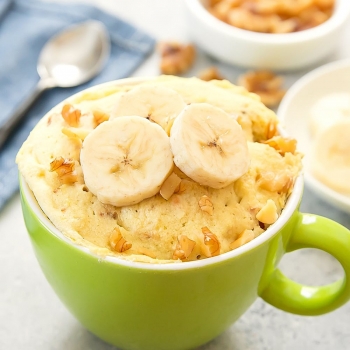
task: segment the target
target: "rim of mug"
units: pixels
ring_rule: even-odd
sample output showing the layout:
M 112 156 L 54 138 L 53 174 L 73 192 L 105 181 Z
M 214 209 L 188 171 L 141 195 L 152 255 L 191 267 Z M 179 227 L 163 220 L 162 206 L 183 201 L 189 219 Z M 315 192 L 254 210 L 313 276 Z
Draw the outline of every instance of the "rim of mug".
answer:
M 49 233 L 82 252 L 101 261 L 102 260 L 118 265 L 121 265 L 130 268 L 149 270 L 167 270 L 171 271 L 197 268 L 222 262 L 243 254 L 255 248 L 271 238 L 281 230 L 297 208 L 301 199 L 303 191 L 303 175 L 301 172 L 296 179 L 293 190 L 288 199 L 285 206 L 282 211 L 280 216 L 275 223 L 270 226 L 267 230 L 251 241 L 235 249 L 217 256 L 199 260 L 184 262 L 158 263 L 139 262 L 113 256 L 102 256 L 92 252 L 90 249 L 74 242 L 58 230 L 42 210 L 33 193 L 26 182 L 21 173 L 20 175 L 20 189 L 29 206 L 34 213 L 36 217 Z M 115 85 L 134 84 L 149 80 L 155 79 L 155 77 L 143 77 L 141 78 L 127 78 L 100 84 L 81 91 L 73 95 L 66 100 L 61 103 L 87 92 L 103 87 L 107 87 Z M 281 134 L 285 134 L 284 130 L 280 129 Z M 54 106 L 54 109 L 61 104 Z
M 289 197 L 285 206 L 276 222 L 270 226 L 267 230 L 251 241 L 235 249 L 217 256 L 199 260 L 184 262 L 159 263 L 139 262 L 113 256 L 103 256 L 95 254 L 88 248 L 74 242 L 57 229 L 40 207 L 33 193 L 24 179 L 20 174 L 21 190 L 23 195 L 39 222 L 44 226 L 48 233 L 53 235 L 73 247 L 99 260 L 104 260 L 118 265 L 122 265 L 129 268 L 133 268 L 149 270 L 180 270 L 203 267 L 228 260 L 252 250 L 277 234 L 284 226 L 297 208 L 303 192 L 303 177 L 301 173 L 297 178 L 292 192 Z

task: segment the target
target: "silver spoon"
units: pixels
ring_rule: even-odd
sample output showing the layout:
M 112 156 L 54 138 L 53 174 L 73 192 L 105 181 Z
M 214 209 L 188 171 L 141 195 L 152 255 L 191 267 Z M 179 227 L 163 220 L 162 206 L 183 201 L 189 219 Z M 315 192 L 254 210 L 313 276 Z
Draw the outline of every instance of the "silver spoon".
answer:
M 108 33 L 105 27 L 101 22 L 91 20 L 72 26 L 50 39 L 43 48 L 39 56 L 37 68 L 40 78 L 35 90 L 14 112 L 5 124 L 0 127 L 0 149 L 16 126 L 21 120 L 29 109 L 41 94 L 44 90 L 56 87 L 71 87 L 76 86 L 88 81 L 100 72 L 106 62 L 110 52 L 110 41 Z

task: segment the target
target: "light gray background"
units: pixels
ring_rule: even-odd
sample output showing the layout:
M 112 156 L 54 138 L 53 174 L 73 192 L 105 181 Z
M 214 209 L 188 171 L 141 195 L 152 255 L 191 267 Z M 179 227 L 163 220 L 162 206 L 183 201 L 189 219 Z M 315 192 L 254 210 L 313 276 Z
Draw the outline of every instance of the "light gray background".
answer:
M 114 348 L 100 340 L 83 328 L 59 301 L 42 274 L 29 242 L 22 217 L 18 194 L 8 204 L 0 214 L 0 350 L 109 350 Z M 323 350 L 350 350 L 350 303 L 329 314 L 316 317 L 305 317 L 293 315 L 278 310 L 258 299 L 244 316 L 224 333 L 210 343 L 197 350 L 261 350 L 265 349 L 278 350 L 312 349 Z M 87 0 L 82 2 L 94 4 L 109 12 L 126 19 L 160 40 L 172 40 L 188 41 L 184 13 L 184 0 Z M 344 275 L 338 261 L 327 254 L 316 250 L 307 249 L 286 255 L 281 262 L 281 269 L 290 277 L 300 282 L 314 285 L 328 283 Z M 301 207 L 302 211 L 319 214 L 333 219 L 350 228 L 350 215 L 341 212 L 319 199 L 306 188 Z M 241 70 L 231 66 L 219 63 L 199 51 L 196 64 L 188 75 L 196 75 L 201 69 L 214 64 L 218 66 L 224 76 L 234 82 Z M 134 76 L 152 76 L 158 74 L 158 57 L 155 52 L 134 74 Z M 339 49 L 326 62 L 350 56 L 350 22 L 344 36 L 340 38 Z M 307 70 L 285 74 L 287 87 L 312 68 Z

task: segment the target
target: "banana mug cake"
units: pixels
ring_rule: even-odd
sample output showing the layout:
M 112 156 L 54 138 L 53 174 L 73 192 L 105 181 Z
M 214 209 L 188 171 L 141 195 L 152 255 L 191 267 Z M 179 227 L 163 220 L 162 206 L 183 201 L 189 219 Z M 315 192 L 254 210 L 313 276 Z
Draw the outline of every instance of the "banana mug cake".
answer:
M 196 78 L 162 76 L 148 81 L 125 80 L 125 84 L 115 83 L 98 86 L 75 95 L 54 108 L 38 123 L 18 153 L 17 160 L 20 172 L 31 189 L 44 213 L 63 234 L 78 244 L 88 247 L 94 253 L 103 256 L 110 255 L 129 260 L 153 263 L 185 262 L 212 257 L 237 248 L 263 233 L 281 214 L 301 167 L 301 156 L 296 150 L 296 141 L 279 135 L 277 116 L 260 102 L 259 97 L 225 81 L 204 82 Z

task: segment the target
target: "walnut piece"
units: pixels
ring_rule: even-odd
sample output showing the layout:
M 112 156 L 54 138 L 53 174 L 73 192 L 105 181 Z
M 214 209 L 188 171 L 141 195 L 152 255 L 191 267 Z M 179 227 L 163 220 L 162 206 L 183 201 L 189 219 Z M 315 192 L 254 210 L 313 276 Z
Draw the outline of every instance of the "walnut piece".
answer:
M 190 239 L 185 235 L 181 235 L 177 237 L 178 241 L 178 242 L 174 251 L 173 255 L 173 259 L 176 260 L 178 259 L 183 260 L 187 259 L 192 252 L 196 244 L 196 242 Z
M 285 153 L 289 152 L 293 154 L 296 152 L 297 141 L 294 139 L 289 138 L 285 138 L 281 136 L 275 136 L 270 139 L 263 142 L 261 142 L 267 144 L 271 147 L 272 147 L 278 151 L 281 155 L 285 155 Z
M 93 118 L 95 126 L 96 127 L 102 123 L 109 120 L 109 115 L 103 112 L 98 110 L 94 110 L 93 113 Z
M 257 214 L 256 217 L 259 221 L 265 224 L 273 224 L 278 218 L 277 208 L 275 203 L 272 199 L 268 199 L 266 203 L 260 210 Z
M 236 240 L 231 243 L 229 247 L 230 247 L 231 250 L 235 249 L 247 243 L 255 238 L 254 232 L 251 230 L 244 230 L 238 237 Z
M 246 30 L 268 33 L 289 33 L 303 30 L 317 26 L 331 17 L 334 8 L 335 0 L 286 0 L 282 1 L 278 0 L 251 0 L 247 1 L 241 0 L 210 0 L 208 4 L 208 11 L 220 20 L 225 22 L 233 26 Z
M 175 190 L 174 193 L 179 194 L 183 193 L 184 191 L 185 193 L 186 187 L 182 180 L 181 181 Z
M 75 164 L 73 160 L 69 159 L 65 159 L 62 157 L 56 157 L 50 164 L 50 172 L 56 172 L 61 183 L 62 184 L 71 184 L 77 182 L 77 175 L 75 171 Z
M 111 234 L 109 238 L 109 242 L 110 246 L 114 251 L 122 253 L 128 250 L 132 247 L 132 244 L 126 241 L 123 237 L 119 229 L 117 228 L 115 228 L 113 232 Z
M 237 84 L 243 86 L 249 91 L 255 93 L 260 96 L 262 103 L 269 107 L 273 107 L 279 103 L 285 94 L 286 91 L 282 88 L 283 78 L 274 74 L 273 72 L 267 71 L 250 71 L 242 75 L 238 79 Z
M 275 136 L 276 136 L 278 132 L 277 127 L 277 121 L 273 120 L 270 120 L 267 126 L 266 136 L 266 140 L 270 139 Z
M 85 129 L 68 128 L 64 127 L 63 127 L 61 131 L 61 132 L 69 138 L 74 140 L 83 141 L 89 133 L 89 131 Z M 80 141 L 80 145 L 81 147 L 81 143 Z
M 273 192 L 286 193 L 290 192 L 290 191 L 293 186 L 294 182 L 293 177 L 288 172 L 284 171 L 276 173 L 271 171 L 266 171 L 264 172 L 260 172 L 257 178 L 257 185 L 261 188 Z
M 69 126 L 74 127 L 78 127 L 80 122 L 81 112 L 79 109 L 75 109 L 71 104 L 65 104 L 62 109 L 61 114 L 63 118 L 67 123 Z
M 209 6 L 209 12 L 210 12 L 216 17 L 221 20 L 225 22 L 227 22 L 227 16 L 230 10 L 238 6 L 240 6 L 243 1 L 244 0 L 218 0 L 216 1 L 210 1 Z
M 173 195 L 180 184 L 181 182 L 181 178 L 174 173 L 173 173 L 165 180 L 160 189 L 160 194 L 163 198 L 167 200 Z
M 214 208 L 212 203 L 209 197 L 205 195 L 203 195 L 200 199 L 198 203 L 201 210 L 209 214 L 209 215 L 213 215 L 213 212 Z
M 199 78 L 202 80 L 206 81 L 215 80 L 223 80 L 224 78 L 216 67 L 209 67 L 199 72 L 198 77 Z
M 174 75 L 178 75 L 186 72 L 193 65 L 196 55 L 194 46 L 190 44 L 187 45 L 176 42 L 161 42 L 158 47 L 161 57 L 160 66 L 160 70 L 162 74 Z
M 206 249 L 203 249 L 203 254 L 207 257 L 211 257 L 216 256 L 220 254 L 220 243 L 216 235 L 210 231 L 208 227 L 202 227 L 202 233 L 204 236 L 204 244 Z

